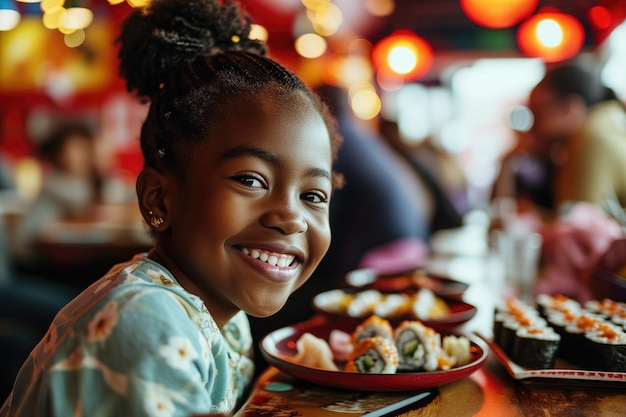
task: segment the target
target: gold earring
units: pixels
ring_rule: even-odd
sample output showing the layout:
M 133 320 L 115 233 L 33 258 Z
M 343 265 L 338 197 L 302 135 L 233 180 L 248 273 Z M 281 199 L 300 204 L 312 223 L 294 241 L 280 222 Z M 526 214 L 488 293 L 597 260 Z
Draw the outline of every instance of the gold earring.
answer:
M 161 217 L 156 216 L 153 211 L 150 210 L 148 214 L 149 214 L 150 218 L 150 225 L 155 228 L 159 228 L 164 222 L 164 219 Z

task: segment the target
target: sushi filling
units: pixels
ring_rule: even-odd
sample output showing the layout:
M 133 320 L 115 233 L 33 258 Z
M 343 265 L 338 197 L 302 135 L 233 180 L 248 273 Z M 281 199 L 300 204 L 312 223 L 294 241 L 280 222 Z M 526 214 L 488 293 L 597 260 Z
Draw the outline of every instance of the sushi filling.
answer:
M 398 335 L 396 343 L 399 351 L 401 364 L 409 365 L 409 368 L 418 368 L 424 365 L 425 348 L 416 334 L 407 330 L 402 332 Z
M 377 349 L 368 349 L 364 354 L 355 359 L 355 366 L 360 373 L 383 373 L 384 367 L 385 369 L 385 364 L 376 350 Z

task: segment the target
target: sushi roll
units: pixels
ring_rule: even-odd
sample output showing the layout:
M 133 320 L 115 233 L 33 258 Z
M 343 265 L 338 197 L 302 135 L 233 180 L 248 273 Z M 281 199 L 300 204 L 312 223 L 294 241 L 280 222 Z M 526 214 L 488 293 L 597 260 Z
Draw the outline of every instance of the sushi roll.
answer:
M 348 357 L 345 369 L 346 372 L 351 372 L 375 374 L 392 374 L 396 372 L 398 368 L 398 353 L 396 347 L 392 341 L 379 336 L 364 338 L 356 345 Z
M 502 337 L 503 327 L 504 322 L 511 319 L 511 315 L 507 312 L 503 311 L 498 311 L 494 314 L 493 327 L 493 340 L 498 344 Z
M 351 335 L 351 340 L 353 345 L 357 345 L 362 340 L 369 337 L 379 336 L 389 340 L 393 340 L 394 331 L 389 321 L 374 315 L 372 315 L 357 326 Z
M 598 300 L 593 300 L 589 301 L 585 304 L 585 308 L 589 311 L 597 314 L 603 317 L 607 320 L 622 326 L 626 318 L 626 304 L 606 298 L 600 301 Z
M 395 343 L 398 351 L 399 361 L 398 369 L 406 371 L 415 371 L 419 370 L 432 371 L 437 370 L 441 351 L 441 336 L 433 329 L 424 325 L 419 321 L 404 321 L 395 329 Z
M 587 362 L 587 368 L 610 372 L 626 372 L 626 334 L 621 328 L 610 323 L 604 323 L 599 326 L 586 332 L 585 336 L 588 341 L 589 351 L 589 358 Z
M 571 323 L 565 327 L 565 333 L 563 336 L 563 343 L 569 344 L 562 349 L 564 359 L 583 367 L 591 365 L 593 361 L 593 357 L 590 351 L 592 342 L 586 337 L 586 333 L 598 328 L 604 321 L 601 316 L 589 313 L 582 313 Z
M 419 320 L 440 319 L 450 313 L 449 307 L 444 300 L 437 296 L 430 289 L 422 288 L 416 293 L 412 297 L 410 310 L 412 311 L 414 317 Z
M 350 302 L 347 307 L 347 315 L 351 317 L 366 317 L 372 314 L 377 304 L 381 301 L 383 294 L 376 290 L 365 290 L 354 295 L 353 299 Z
M 383 318 L 396 318 L 408 314 L 410 310 L 410 297 L 406 294 L 401 293 L 397 294 L 388 294 L 374 307 L 374 314 Z
M 317 308 L 329 313 L 341 314 L 345 314 L 355 295 L 346 292 L 340 289 L 335 289 L 321 293 L 316 296 L 314 301 Z
M 581 310 L 571 310 L 558 311 L 550 310 L 547 316 L 548 325 L 553 328 L 555 332 L 561 336 L 561 341 L 558 349 L 557 356 L 573 364 L 579 363 L 582 350 L 580 343 L 580 331 L 574 331 L 573 328 L 581 314 L 583 314 Z M 570 330 L 566 330 L 569 326 Z
M 546 317 L 550 311 L 562 311 L 566 310 L 573 311 L 582 309 L 582 307 L 578 301 L 563 295 L 557 295 L 539 294 L 536 299 L 537 308 L 540 315 Z
M 516 332 L 511 355 L 512 360 L 521 366 L 534 369 L 546 369 L 554 367 L 561 336 L 550 327 L 544 326 L 542 327 L 520 327 Z
M 522 328 L 538 328 L 547 327 L 547 321 L 538 315 L 534 314 L 528 314 L 521 316 L 512 316 L 504 320 L 500 334 L 500 338 L 497 342 L 503 351 L 504 351 L 509 357 L 512 353 L 517 331 Z

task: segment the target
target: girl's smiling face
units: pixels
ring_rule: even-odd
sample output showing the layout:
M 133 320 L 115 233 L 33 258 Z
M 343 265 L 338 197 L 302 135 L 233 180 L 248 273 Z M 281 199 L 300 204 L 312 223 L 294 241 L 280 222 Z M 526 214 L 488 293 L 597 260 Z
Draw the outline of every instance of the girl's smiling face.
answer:
M 193 146 L 184 175 L 165 177 L 166 193 L 163 201 L 166 208 L 167 230 L 156 234 L 156 254 L 174 274 L 185 288 L 201 297 L 220 325 L 241 308 L 253 316 L 268 316 L 279 310 L 292 292 L 308 279 L 326 252 L 330 243 L 329 206 L 332 189 L 332 159 L 329 133 L 321 116 L 303 95 L 291 93 L 286 99 L 259 94 L 222 107 L 220 123 L 212 137 L 200 144 Z

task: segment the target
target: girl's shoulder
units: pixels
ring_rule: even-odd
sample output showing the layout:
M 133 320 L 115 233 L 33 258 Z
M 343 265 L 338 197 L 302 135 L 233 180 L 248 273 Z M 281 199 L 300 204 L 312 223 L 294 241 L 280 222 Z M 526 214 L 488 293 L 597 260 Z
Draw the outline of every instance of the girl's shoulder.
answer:
M 185 291 L 166 268 L 140 254 L 128 261 L 114 266 L 109 272 L 86 289 L 63 309 L 57 318 L 57 324 L 74 321 L 73 325 L 80 325 L 81 321 L 85 325 L 99 315 L 124 313 L 125 317 L 133 318 L 125 322 L 137 327 L 139 332 L 146 320 L 152 320 L 167 328 L 172 321 L 180 321 L 176 325 L 189 328 L 196 327 L 201 329 L 206 328 L 219 334 L 216 324 L 198 297 Z

